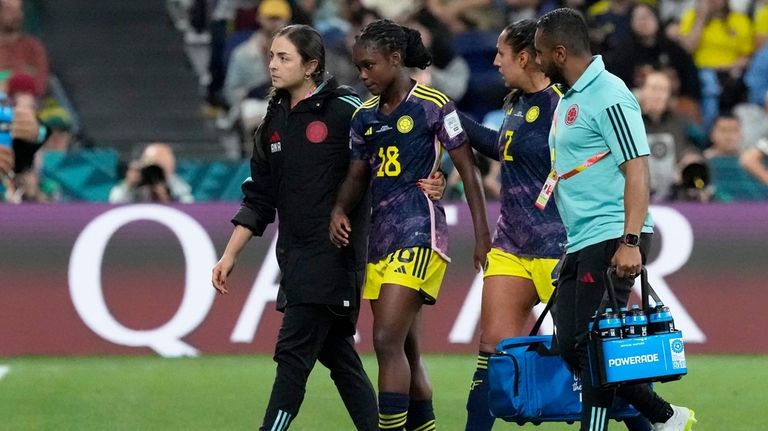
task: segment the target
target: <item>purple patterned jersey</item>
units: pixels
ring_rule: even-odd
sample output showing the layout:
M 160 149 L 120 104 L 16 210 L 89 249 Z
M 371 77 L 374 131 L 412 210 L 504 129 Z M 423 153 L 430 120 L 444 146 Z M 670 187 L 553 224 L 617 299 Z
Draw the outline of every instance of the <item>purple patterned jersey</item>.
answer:
M 468 142 L 453 102 L 437 90 L 416 83 L 410 93 L 390 115 L 383 115 L 378 108 L 379 97 L 375 97 L 364 103 L 356 112 L 351 121 L 350 140 L 352 159 L 370 161 L 372 205 L 368 252 L 368 262 L 377 262 L 393 251 L 404 248 L 417 246 L 430 247 L 447 259 L 448 243 L 445 214 L 441 204 L 430 200 L 417 185 L 417 180 L 427 177 L 438 169 L 443 148 L 451 150 Z
M 561 245 L 565 243 L 565 232 L 555 205 L 551 201 L 542 212 L 533 205 L 551 169 L 551 162 L 548 138 L 554 112 L 560 97 L 556 88 L 552 86 L 535 94 L 518 94 L 505 104 L 505 118 L 499 133 L 498 148 L 501 167 L 502 200 L 501 211 L 492 246 L 519 256 L 532 257 L 557 258 L 562 254 Z

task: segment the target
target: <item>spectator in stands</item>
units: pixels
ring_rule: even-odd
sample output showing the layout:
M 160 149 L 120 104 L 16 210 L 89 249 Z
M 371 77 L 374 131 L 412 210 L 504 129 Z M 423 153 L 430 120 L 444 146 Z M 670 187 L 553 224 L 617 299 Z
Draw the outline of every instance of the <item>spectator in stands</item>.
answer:
M 692 58 L 678 43 L 667 38 L 663 30 L 657 11 L 652 7 L 644 3 L 638 3 L 630 11 L 630 34 L 617 44 L 617 48 L 606 52 L 606 68 L 623 80 L 629 88 L 636 88 L 642 85 L 644 74 L 652 69 L 664 69 L 674 72 L 673 82 L 680 91 L 673 91 L 680 96 L 688 98 L 694 104 L 698 104 L 701 93 L 697 69 Z
M 765 99 L 768 95 L 768 43 L 755 53 L 745 74 L 744 80 L 748 90 L 748 102 L 761 106 L 765 106 Z
M 757 180 L 768 187 L 768 166 L 765 164 L 768 163 L 768 137 L 759 140 L 756 145 L 745 150 L 740 157 L 740 163 L 743 168 Z
M 424 45 L 429 49 L 433 56 L 433 62 L 431 66 L 417 74 L 414 78 L 419 82 L 436 88 L 454 100 L 460 100 L 464 95 L 467 89 L 470 73 L 469 65 L 463 58 L 455 54 L 449 44 L 450 39 L 449 34 L 441 34 L 438 29 L 436 35 L 430 28 L 418 21 L 412 20 L 404 25 L 418 30 L 421 35 Z
M 593 51 L 598 53 L 605 54 L 615 49 L 620 41 L 630 37 L 630 12 L 635 0 L 600 0 L 593 4 L 587 11 L 587 19 L 590 29 L 590 37 Z
M 210 80 L 207 90 L 206 100 L 210 107 L 214 108 L 223 108 L 226 104 L 222 92 L 225 78 L 227 65 L 224 60 L 226 41 L 229 34 L 228 30 L 228 26 L 233 23 L 237 14 L 237 10 L 243 8 L 255 8 L 258 4 L 260 0 L 216 0 L 212 8 L 209 29 L 211 37 L 209 68 Z
M 258 19 L 260 27 L 248 40 L 237 47 L 229 61 L 224 84 L 224 95 L 230 107 L 227 123 L 224 128 L 229 128 L 242 114 L 245 130 L 249 132 L 258 126 L 266 111 L 266 98 L 271 82 L 268 69 L 269 56 L 268 52 L 273 36 L 282 28 L 290 22 L 292 15 L 291 8 L 287 0 L 263 0 L 258 6 Z
M 156 202 L 173 202 L 190 203 L 194 201 L 191 191 L 191 187 L 181 178 L 176 173 L 176 166 L 174 153 L 170 145 L 163 143 L 152 143 L 145 148 L 138 163 L 133 161 L 127 170 L 125 179 L 110 190 L 109 203 L 118 203 L 143 202 L 149 201 Z
M 730 115 L 723 115 L 717 119 L 710 134 L 712 145 L 705 153 L 711 170 L 714 193 L 713 199 L 722 202 L 768 199 L 768 187 L 758 180 L 743 166 L 741 146 L 741 128 L 738 120 Z M 754 155 L 751 151 L 746 157 L 747 166 L 754 167 Z
M 430 13 L 436 17 L 450 29 L 452 33 L 457 34 L 469 31 L 489 31 L 494 32 L 501 29 L 503 22 L 503 15 L 493 0 L 424 0 L 425 7 Z
M 742 126 L 742 150 L 748 149 L 754 146 L 761 138 L 768 137 L 768 102 L 768 92 L 764 94 L 764 103 L 759 104 L 749 103 L 740 104 L 735 107 L 733 112 Z M 761 79 L 768 80 L 768 75 L 763 75 Z
M 640 104 L 650 150 L 649 165 L 651 185 L 651 196 L 653 200 L 658 201 L 667 199 L 671 192 L 671 187 L 674 183 L 678 165 L 686 152 L 700 152 L 693 144 L 694 140 L 699 134 L 693 124 L 670 109 L 673 97 L 672 88 L 672 79 L 668 73 L 660 71 L 652 71 L 646 75 L 644 82 L 637 93 L 637 97 Z
M 31 75 L 34 79 L 37 94 L 46 94 L 49 71 L 49 65 L 47 53 L 43 45 L 37 38 L 24 34 L 22 30 L 23 20 L 22 0 L 0 0 L 0 75 L 4 81 L 14 73 L 25 73 Z
M 678 37 L 681 44 L 693 56 L 695 64 L 700 70 L 700 79 L 702 87 L 702 112 L 705 127 L 709 127 L 720 111 L 728 112 L 743 99 L 746 93 L 742 76 L 753 51 L 752 23 L 747 15 L 731 10 L 727 0 L 696 0 L 695 7 L 686 11 L 681 20 Z
M 367 89 L 359 78 L 359 73 L 356 67 L 352 61 L 352 51 L 355 41 L 355 37 L 367 24 L 381 18 L 374 10 L 368 9 L 359 3 L 350 3 L 349 18 L 350 29 L 346 34 L 344 40 L 339 43 L 331 44 L 326 43 L 326 66 L 329 73 L 335 77 L 340 84 L 352 86 L 357 94 L 362 97 L 368 93 Z
M 703 154 L 709 159 L 720 157 L 738 157 L 741 152 L 741 126 L 738 119 L 730 114 L 723 114 L 717 118 L 709 134 L 710 146 Z

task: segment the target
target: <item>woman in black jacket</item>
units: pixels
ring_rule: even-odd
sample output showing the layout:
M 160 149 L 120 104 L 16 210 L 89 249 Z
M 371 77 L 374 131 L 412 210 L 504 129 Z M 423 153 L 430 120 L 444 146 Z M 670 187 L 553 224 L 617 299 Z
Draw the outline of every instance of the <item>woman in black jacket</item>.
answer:
M 317 359 L 328 368 L 357 429 L 376 430 L 377 407 L 374 391 L 355 350 L 353 338 L 360 300 L 360 287 L 365 266 L 365 231 L 367 215 L 362 204 L 355 213 L 361 227 L 355 231 L 355 247 L 338 249 L 328 241 L 327 228 L 336 189 L 345 176 L 349 159 L 349 121 L 360 100 L 350 91 L 338 86 L 334 79 L 325 81 L 324 47 L 317 31 L 308 26 L 295 25 L 284 28 L 276 35 L 271 47 L 269 68 L 274 88 L 264 122 L 256 134 L 250 177 L 242 186 L 244 197 L 241 207 L 232 220 L 235 228 L 222 257 L 213 270 L 212 283 L 220 293 L 228 293 L 227 276 L 232 271 L 237 256 L 252 236 L 260 236 L 279 212 L 277 257 L 282 273 L 277 306 L 284 314 L 274 357 L 277 364 L 277 373 L 261 430 L 285 430 L 297 414 L 302 401 L 308 376 Z

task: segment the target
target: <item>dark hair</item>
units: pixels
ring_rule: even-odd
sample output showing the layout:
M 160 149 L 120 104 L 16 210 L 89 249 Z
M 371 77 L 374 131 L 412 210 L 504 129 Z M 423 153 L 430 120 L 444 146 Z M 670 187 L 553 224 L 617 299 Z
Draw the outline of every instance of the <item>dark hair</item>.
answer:
M 375 44 L 377 47 L 385 49 L 389 53 L 400 52 L 403 58 L 403 64 L 407 67 L 415 67 L 423 69 L 432 64 L 432 56 L 422 42 L 420 33 L 414 29 L 396 24 L 389 20 L 382 19 L 374 21 L 364 27 L 360 34 L 356 37 L 356 41 Z
M 311 76 L 314 82 L 318 85 L 324 81 L 325 73 L 325 47 L 321 36 L 317 30 L 310 26 L 299 24 L 286 26 L 275 34 L 274 39 L 284 36 L 295 46 L 304 63 L 314 60 L 318 62 L 317 67 Z M 273 116 L 281 91 L 273 87 L 270 91 L 267 97 L 268 103 L 267 109 L 263 121 L 254 134 L 254 155 L 257 159 L 265 160 L 265 153 L 263 148 L 267 141 L 266 130 L 269 122 Z
M 534 43 L 534 39 L 537 22 L 531 19 L 523 19 L 508 25 L 503 29 L 504 36 L 504 42 L 512 48 L 514 52 L 518 53 L 523 51 L 527 51 L 535 57 L 536 53 Z
M 536 26 L 554 45 L 561 45 L 574 54 L 579 55 L 591 55 L 590 42 L 587 25 L 583 17 L 578 11 L 568 8 L 561 8 L 550 11 L 539 19 Z

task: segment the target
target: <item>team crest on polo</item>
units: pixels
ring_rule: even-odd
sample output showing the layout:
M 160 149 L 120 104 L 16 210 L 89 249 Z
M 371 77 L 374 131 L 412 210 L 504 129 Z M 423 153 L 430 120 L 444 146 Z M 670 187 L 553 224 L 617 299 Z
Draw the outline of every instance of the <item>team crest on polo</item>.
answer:
M 573 125 L 575 122 L 578 116 L 579 108 L 577 104 L 572 104 L 568 109 L 565 116 L 565 124 L 569 126 Z
M 531 123 L 535 121 L 538 117 L 540 112 L 540 108 L 537 106 L 533 106 L 526 112 L 525 117 L 526 122 Z
M 409 115 L 404 115 L 397 120 L 397 128 L 399 132 L 404 133 L 408 133 L 413 129 L 414 123 L 413 119 Z

